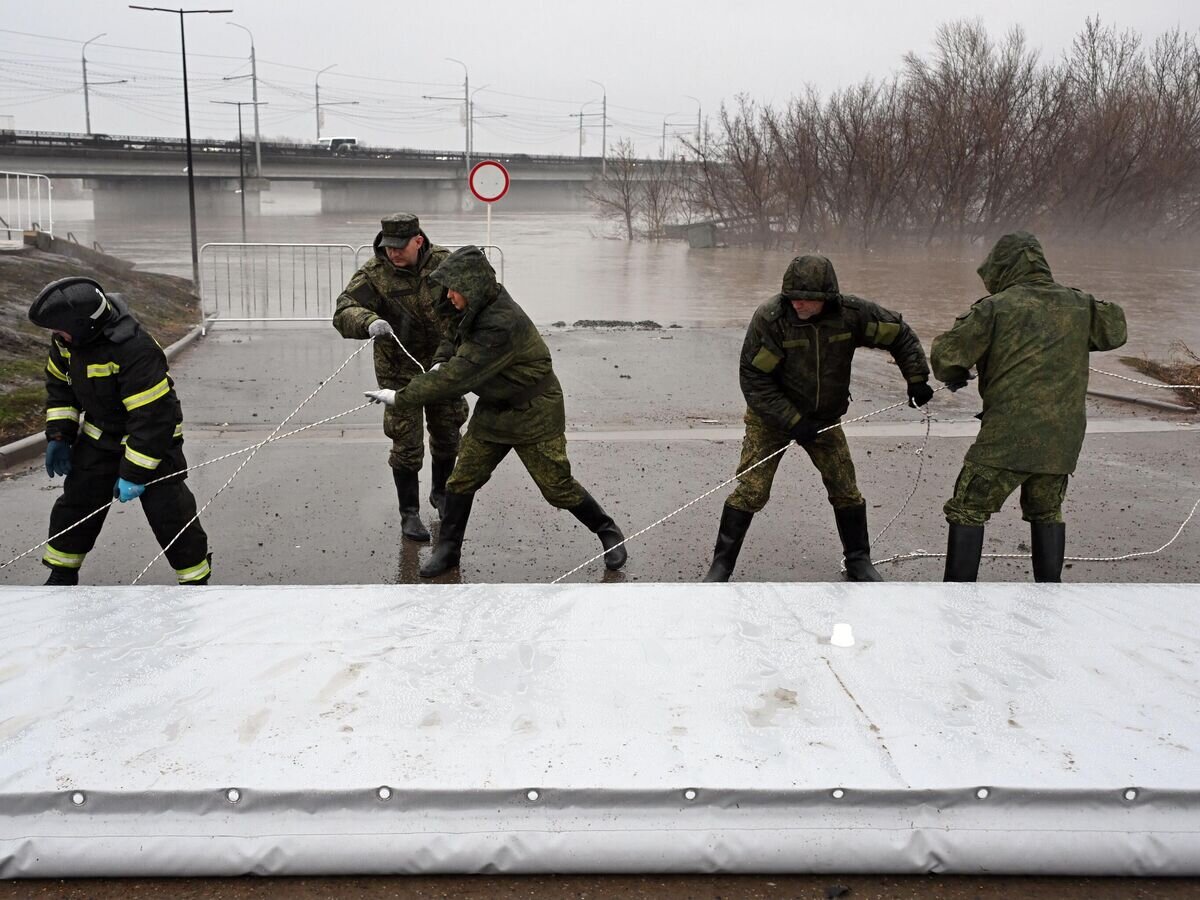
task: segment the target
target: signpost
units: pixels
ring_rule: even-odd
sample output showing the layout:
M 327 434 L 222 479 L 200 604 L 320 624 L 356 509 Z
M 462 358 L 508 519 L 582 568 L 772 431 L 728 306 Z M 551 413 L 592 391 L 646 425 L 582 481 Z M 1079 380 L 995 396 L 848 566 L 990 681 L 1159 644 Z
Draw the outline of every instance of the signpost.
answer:
M 501 199 L 507 193 L 510 183 L 509 173 L 501 163 L 493 160 L 484 160 L 475 165 L 470 172 L 468 180 L 469 189 L 476 199 L 486 204 L 487 212 L 487 234 L 486 245 L 491 245 L 491 220 L 492 204 Z

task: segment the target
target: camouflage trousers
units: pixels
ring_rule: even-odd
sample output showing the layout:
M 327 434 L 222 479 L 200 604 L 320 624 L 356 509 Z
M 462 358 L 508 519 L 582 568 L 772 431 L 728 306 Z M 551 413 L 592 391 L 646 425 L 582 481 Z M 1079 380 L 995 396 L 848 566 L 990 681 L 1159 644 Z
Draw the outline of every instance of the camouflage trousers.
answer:
M 1069 476 L 1064 474 L 1035 474 L 1001 469 L 965 460 L 957 480 L 953 496 L 944 506 L 944 513 L 949 524 L 976 526 L 985 525 L 991 515 L 999 511 L 1012 492 L 1020 487 L 1020 502 L 1024 521 L 1041 524 L 1062 522 L 1062 503 L 1066 492 Z
M 553 506 L 560 509 L 573 509 L 584 501 L 585 491 L 573 477 L 567 453 L 565 434 L 533 444 L 509 445 L 480 440 L 469 433 L 462 439 L 454 469 L 447 482 L 447 491 L 455 493 L 474 493 L 487 483 L 493 472 L 510 450 L 514 450 L 546 500 Z
M 855 470 L 844 432 L 840 427 L 819 434 L 815 439 L 802 446 L 821 475 L 831 505 L 836 509 L 860 506 L 865 502 L 857 487 Z M 742 511 L 757 513 L 767 504 L 775 475 L 783 454 L 781 453 L 738 477 L 738 487 L 727 497 L 726 504 Z M 753 411 L 748 410 L 744 418 L 746 430 L 737 471 L 742 472 L 758 461 L 791 443 L 791 439 L 787 434 L 768 425 Z
M 460 443 L 460 430 L 468 415 L 466 399 L 459 399 L 425 406 L 386 407 L 384 413 L 384 432 L 394 442 L 389 455 L 389 465 L 394 468 L 401 468 L 418 471 L 422 468 L 424 453 L 423 418 L 428 430 L 431 456 L 435 459 L 454 459 Z

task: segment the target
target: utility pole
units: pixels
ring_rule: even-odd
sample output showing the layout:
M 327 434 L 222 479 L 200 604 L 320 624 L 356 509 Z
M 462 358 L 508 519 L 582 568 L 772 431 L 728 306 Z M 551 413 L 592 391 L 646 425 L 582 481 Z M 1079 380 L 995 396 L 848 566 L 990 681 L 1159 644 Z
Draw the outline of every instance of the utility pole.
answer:
M 593 79 L 587 79 L 592 83 L 596 84 L 602 88 L 602 157 L 602 176 L 606 175 L 606 141 L 607 119 L 607 98 L 605 86 L 600 82 Z
M 465 63 L 455 58 L 446 57 L 446 60 L 454 62 L 462 66 L 464 71 L 464 113 L 465 135 L 464 170 L 465 174 L 469 179 L 471 168 L 472 136 L 471 96 L 469 86 L 469 73 Z
M 662 133 L 662 141 L 660 147 L 660 158 L 666 160 L 666 149 L 667 129 L 669 124 L 673 125 L 678 123 L 669 123 L 669 118 L 677 114 L 672 113 L 663 118 Z M 677 131 L 674 136 L 678 137 Z
M 580 108 L 580 112 L 576 114 L 568 114 L 568 117 L 579 118 L 579 157 L 583 158 L 584 136 L 584 119 L 589 117 L 600 116 L 604 114 L 600 113 L 584 113 L 585 107 L 596 101 L 586 101 Z
M 243 144 L 242 107 L 246 105 L 254 106 L 256 113 L 258 105 L 268 105 L 264 102 L 260 104 L 256 101 L 209 101 L 221 105 L 233 105 L 237 107 L 238 126 L 239 186 L 241 213 L 241 236 L 243 245 L 247 242 L 246 225 L 246 209 L 245 202 L 246 192 Z
M 187 173 L 191 250 L 194 288 L 198 291 L 200 286 L 197 235 L 193 155 L 190 122 L 190 113 L 186 58 L 185 16 L 189 14 L 221 14 L 232 13 L 233 9 L 175 9 L 130 5 L 130 9 L 167 12 L 179 15 L 184 100 Z
M 252 32 L 246 27 L 234 22 L 227 22 L 227 24 L 245 31 L 250 36 L 250 55 L 252 90 L 252 99 L 254 106 L 255 165 L 255 177 L 262 177 L 262 168 L 260 138 L 260 126 L 259 122 L 257 80 L 255 43 Z M 224 80 L 234 80 L 232 77 Z M 234 76 L 240 78 L 246 76 Z
M 106 33 L 101 33 L 84 42 L 81 53 L 82 73 L 82 81 L 85 109 L 85 123 L 86 133 L 90 136 L 92 132 L 90 120 L 89 83 L 87 67 L 86 48 L 91 43 L 106 35 Z M 127 79 L 102 82 L 96 84 L 105 85 L 126 83 Z
M 321 74 L 337 66 L 336 62 L 318 71 L 316 75 L 314 84 L 315 88 L 315 103 L 317 128 L 316 133 L 316 139 L 319 144 L 321 138 L 321 128 L 322 124 L 321 113 L 321 105 L 319 90 L 319 78 Z M 358 101 L 336 101 L 324 103 L 326 107 L 333 105 L 358 105 Z
M 475 88 L 471 93 L 471 99 L 469 108 L 470 114 L 470 151 L 474 156 L 474 132 L 475 122 L 480 119 L 501 118 L 508 117 L 508 114 L 490 114 L 480 115 L 475 112 L 475 106 L 474 95 L 490 86 L 488 84 Z

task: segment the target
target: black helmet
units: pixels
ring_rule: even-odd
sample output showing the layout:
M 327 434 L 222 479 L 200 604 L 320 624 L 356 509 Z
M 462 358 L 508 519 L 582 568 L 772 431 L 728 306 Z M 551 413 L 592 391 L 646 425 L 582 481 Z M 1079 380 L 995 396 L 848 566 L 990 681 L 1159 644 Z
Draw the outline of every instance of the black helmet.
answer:
M 99 283 L 91 278 L 76 276 L 57 280 L 47 285 L 36 298 L 29 311 L 29 319 L 37 326 L 67 333 L 74 343 L 85 343 L 93 338 L 115 314 L 115 310 Z

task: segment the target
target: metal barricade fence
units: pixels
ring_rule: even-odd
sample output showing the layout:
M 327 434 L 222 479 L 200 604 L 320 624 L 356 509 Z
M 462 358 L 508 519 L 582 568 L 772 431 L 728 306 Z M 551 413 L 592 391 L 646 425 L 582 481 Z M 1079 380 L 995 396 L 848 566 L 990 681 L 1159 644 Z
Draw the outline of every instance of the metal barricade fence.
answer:
M 204 318 L 229 323 L 238 322 L 327 321 L 332 317 L 336 299 L 356 269 L 355 248 L 345 244 L 245 243 L 206 243 L 200 250 L 200 293 Z
M 504 282 L 504 254 L 502 248 L 497 245 L 474 245 L 480 247 L 494 267 L 497 259 L 499 263 L 498 271 L 499 281 Z M 365 253 L 369 256 L 374 250 L 373 244 L 359 245 L 355 251 L 355 258 L 356 266 L 361 265 L 364 260 L 361 255 Z M 467 245 L 443 245 L 451 251 Z
M 44 175 L 18 172 L 0 171 L 3 178 L 3 191 L 0 195 L 3 211 L 0 215 L 0 231 L 6 232 L 8 240 L 12 240 L 15 231 L 18 239 L 25 230 L 37 229 L 53 235 L 52 187 L 50 178 Z
M 372 245 L 329 244 L 210 242 L 200 248 L 200 293 L 204 320 L 226 323 L 328 321 L 332 317 L 336 299 L 352 275 L 373 250 Z M 500 281 L 504 279 L 504 253 L 498 245 L 481 246 L 489 259 L 498 261 Z

